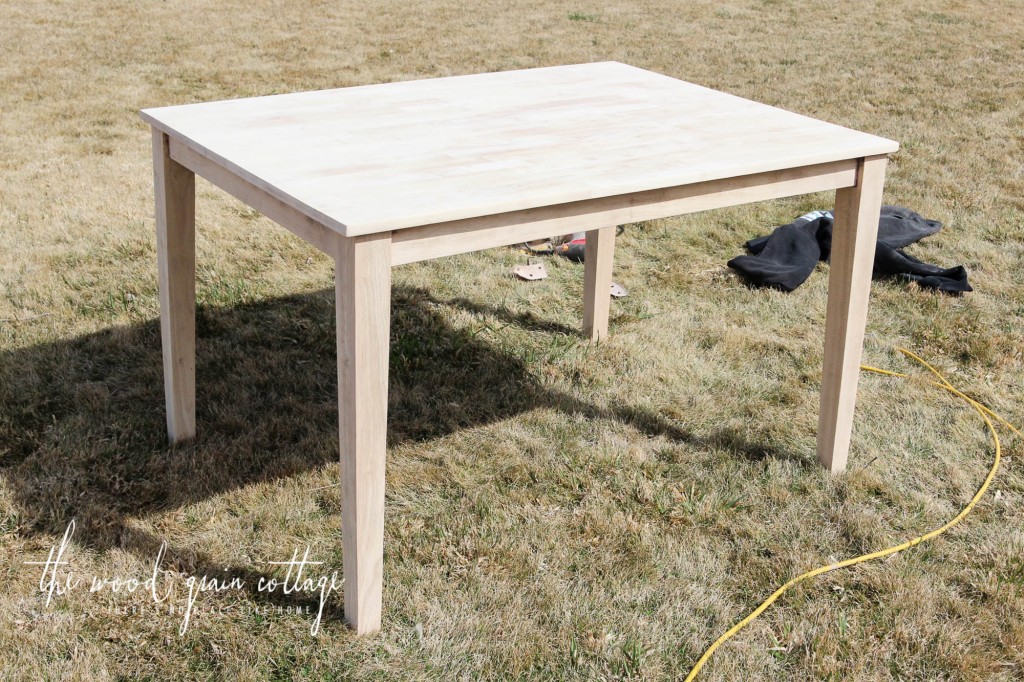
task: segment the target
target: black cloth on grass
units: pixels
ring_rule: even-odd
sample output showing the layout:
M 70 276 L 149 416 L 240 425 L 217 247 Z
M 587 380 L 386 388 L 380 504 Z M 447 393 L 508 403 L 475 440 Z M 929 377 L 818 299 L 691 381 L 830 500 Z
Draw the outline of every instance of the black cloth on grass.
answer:
M 778 227 L 769 235 L 750 240 L 745 245 L 752 255 L 740 256 L 729 261 L 728 266 L 736 270 L 753 284 L 792 292 L 808 278 L 819 260 L 829 260 L 834 219 L 831 211 L 816 211 L 801 216 L 791 223 Z M 916 282 L 921 286 L 951 293 L 972 292 L 963 266 L 946 269 L 925 263 L 903 252 L 899 249 L 939 231 L 942 226 L 938 221 L 928 220 L 908 208 L 896 206 L 882 206 L 874 265 L 874 277 L 897 276 Z

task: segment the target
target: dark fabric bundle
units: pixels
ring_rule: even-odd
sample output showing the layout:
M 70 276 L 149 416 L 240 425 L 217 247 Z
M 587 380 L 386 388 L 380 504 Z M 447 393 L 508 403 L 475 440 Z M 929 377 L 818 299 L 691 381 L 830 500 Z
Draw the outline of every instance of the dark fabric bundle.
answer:
M 745 245 L 752 255 L 736 257 L 727 263 L 753 284 L 792 292 L 808 278 L 819 260 L 829 260 L 834 219 L 831 211 L 816 211 L 797 218 L 794 222 L 778 227 L 769 235 L 750 240 Z M 946 269 L 922 262 L 899 249 L 941 230 L 941 223 L 926 219 L 912 210 L 897 206 L 882 206 L 874 264 L 874 277 L 895 276 L 917 282 L 920 286 L 950 293 L 972 292 L 965 269 L 961 266 Z

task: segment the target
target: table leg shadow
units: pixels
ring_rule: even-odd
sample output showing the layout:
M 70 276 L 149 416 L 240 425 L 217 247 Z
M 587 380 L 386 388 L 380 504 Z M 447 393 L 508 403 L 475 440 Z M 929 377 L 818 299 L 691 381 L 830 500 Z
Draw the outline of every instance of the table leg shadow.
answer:
M 18 513 L 18 533 L 61 537 L 69 521 L 76 519 L 75 543 L 99 552 L 122 547 L 151 562 L 161 540 L 139 529 L 131 519 L 169 511 L 252 483 L 276 480 L 337 463 L 337 399 L 333 289 L 222 308 L 202 306 L 197 309 L 198 438 L 175 447 L 167 444 L 163 396 L 159 319 L 113 328 L 92 334 L 0 353 L 0 470 Z M 530 366 L 451 326 L 439 312 L 439 303 L 423 290 L 398 287 L 393 291 L 388 445 L 427 440 L 545 407 L 598 419 L 618 419 L 646 434 L 701 446 L 726 444 L 742 455 L 788 456 L 743 441 L 734 434 L 695 435 L 652 412 L 627 406 L 597 406 L 544 386 Z M 222 575 L 225 566 L 199 550 L 171 546 L 166 561 L 196 575 Z M 271 596 L 252 589 L 252 598 L 278 605 L 311 606 L 302 596 Z M 252 587 L 265 573 L 255 566 L 226 567 Z M 559 332 L 558 323 L 525 320 L 542 331 Z M 342 620 L 342 606 L 332 604 L 324 619 Z

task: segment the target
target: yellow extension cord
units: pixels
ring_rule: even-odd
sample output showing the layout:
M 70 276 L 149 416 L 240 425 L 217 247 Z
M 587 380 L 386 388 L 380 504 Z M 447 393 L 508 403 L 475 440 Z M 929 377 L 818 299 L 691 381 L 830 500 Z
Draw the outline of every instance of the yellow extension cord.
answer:
M 901 544 L 881 550 L 817 568 L 793 578 L 778 589 L 747 616 L 737 623 L 714 642 L 699 659 L 685 678 L 685 682 L 691 682 L 718 648 L 756 618 L 789 589 L 810 578 L 829 572 L 887 556 L 910 548 L 946 532 L 967 516 L 987 490 L 999 467 L 1001 455 L 1001 446 L 998 435 L 990 417 L 1006 426 L 1019 436 L 1024 434 L 1007 421 L 987 407 L 953 387 L 937 370 L 917 355 L 906 349 L 897 349 L 925 367 L 937 377 L 939 381 L 928 381 L 933 385 L 944 389 L 964 400 L 979 412 L 992 435 L 995 446 L 995 453 L 993 463 L 984 481 L 970 502 L 951 520 L 939 528 Z M 861 365 L 861 369 L 883 375 L 907 378 L 907 374 Z

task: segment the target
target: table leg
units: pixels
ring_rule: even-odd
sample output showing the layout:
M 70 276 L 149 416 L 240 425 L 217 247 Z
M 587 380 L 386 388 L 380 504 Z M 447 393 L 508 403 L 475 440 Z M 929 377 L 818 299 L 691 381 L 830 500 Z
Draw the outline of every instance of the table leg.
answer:
M 170 158 L 168 136 L 155 128 L 152 132 L 156 214 L 159 294 L 161 313 L 161 331 L 166 411 L 168 434 L 171 443 L 194 437 L 195 431 L 195 174 Z
M 817 448 L 818 459 L 830 472 L 837 473 L 845 469 L 850 442 L 856 393 L 863 342 L 887 157 L 883 156 L 864 158 L 858 164 L 857 181 L 854 187 L 837 190 L 830 267 L 825 336 L 824 362 L 820 403 Z
M 387 411 L 391 278 L 391 235 L 385 234 L 339 239 L 336 255 L 336 296 L 340 450 L 342 489 L 342 518 L 345 612 L 349 624 L 361 635 L 379 630 L 381 622 L 385 490 L 386 425 Z
M 610 304 L 610 290 L 612 282 L 612 269 L 615 241 L 616 225 L 604 228 L 588 231 L 586 235 L 584 285 L 584 305 L 583 334 L 593 341 L 603 340 L 607 335 Z

